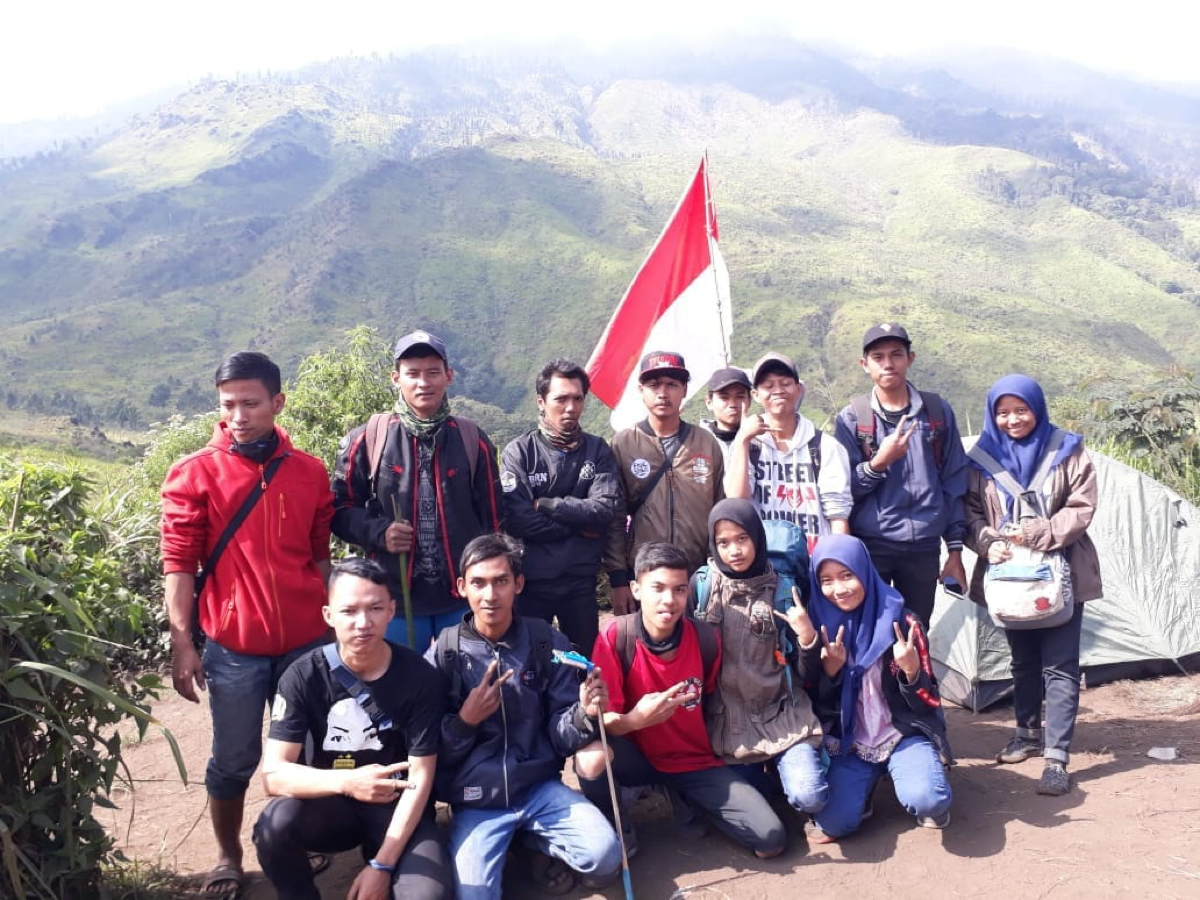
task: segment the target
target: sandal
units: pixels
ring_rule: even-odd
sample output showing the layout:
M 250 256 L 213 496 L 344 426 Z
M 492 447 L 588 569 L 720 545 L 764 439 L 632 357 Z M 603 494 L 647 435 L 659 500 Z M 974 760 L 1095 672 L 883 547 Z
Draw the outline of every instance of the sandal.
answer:
M 530 878 L 534 885 L 542 892 L 548 895 L 557 896 L 570 892 L 575 887 L 575 874 L 566 864 L 555 858 L 539 853 L 533 853 L 530 860 Z
M 221 898 L 225 900 L 237 900 L 245 883 L 245 875 L 241 867 L 231 864 L 220 864 L 210 871 L 203 881 L 201 887 L 201 893 L 203 897 Z

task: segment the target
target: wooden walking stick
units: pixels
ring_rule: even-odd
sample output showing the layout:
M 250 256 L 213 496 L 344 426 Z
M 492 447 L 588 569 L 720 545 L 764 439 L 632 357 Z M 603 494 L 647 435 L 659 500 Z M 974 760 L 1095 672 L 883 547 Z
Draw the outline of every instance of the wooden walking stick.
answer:
M 408 563 L 409 551 L 404 551 L 398 554 L 399 573 L 404 615 L 407 632 L 407 642 L 410 649 L 421 653 L 415 646 L 415 629 L 408 570 Z M 394 520 L 398 525 L 406 523 L 401 514 L 395 497 L 393 495 L 392 501 Z

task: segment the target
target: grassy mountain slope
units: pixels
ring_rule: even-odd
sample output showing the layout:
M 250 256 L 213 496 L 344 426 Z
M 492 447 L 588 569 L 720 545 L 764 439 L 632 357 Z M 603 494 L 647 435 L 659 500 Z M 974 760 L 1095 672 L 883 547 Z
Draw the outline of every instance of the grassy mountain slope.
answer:
M 1082 192 L 1083 165 L 1000 146 L 919 139 L 902 116 L 863 105 L 871 84 L 838 68 L 839 83 L 798 80 L 787 91 L 692 77 L 572 81 L 559 72 L 484 65 L 455 78 L 453 60 L 439 58 L 424 68 L 412 62 L 295 75 L 278 84 L 204 84 L 87 152 L 0 171 L 0 357 L 9 406 L 69 405 L 97 417 L 152 417 L 207 402 L 208 376 L 220 355 L 248 345 L 265 349 L 288 368 L 356 322 L 371 322 L 390 335 L 421 325 L 446 336 L 459 376 L 458 388 L 511 430 L 532 416 L 531 377 L 542 360 L 564 353 L 584 360 L 706 148 L 735 303 L 735 362 L 747 364 L 768 347 L 793 354 L 810 383 L 808 405 L 830 411 L 866 384 L 856 365 L 860 333 L 870 322 L 900 318 L 916 336 L 919 382 L 943 391 L 975 420 L 986 385 L 1007 370 L 1036 373 L 1053 393 L 1068 391 L 1086 376 L 1104 372 L 1132 383 L 1168 363 L 1198 364 L 1200 216 L 1192 206 Z M 892 93 L 878 88 L 878 106 L 896 105 Z

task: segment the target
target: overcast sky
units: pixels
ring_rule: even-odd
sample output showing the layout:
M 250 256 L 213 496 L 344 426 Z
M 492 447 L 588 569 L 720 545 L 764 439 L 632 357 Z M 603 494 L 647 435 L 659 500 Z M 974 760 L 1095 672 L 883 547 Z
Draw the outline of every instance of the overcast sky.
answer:
M 1102 71 L 1133 74 L 1148 80 L 1200 83 L 1200 55 L 1195 46 L 1200 27 L 1200 5 L 1193 0 L 1140 0 L 1136 3 L 1012 0 L 1004 3 L 874 0 L 867 2 L 755 0 L 609 0 L 600 4 L 566 0 L 511 0 L 507 3 L 466 0 L 393 0 L 389 2 L 289 0 L 208 0 L 202 4 L 135 0 L 6 3 L 0 52 L 0 122 L 92 114 L 109 104 L 210 75 L 286 69 L 339 55 L 411 50 L 425 45 L 513 38 L 536 41 L 570 35 L 603 49 L 634 37 L 694 40 L 732 32 L 788 34 L 801 40 L 832 41 L 877 55 L 901 55 L 942 47 L 993 46 L 1021 49 L 1074 61 Z

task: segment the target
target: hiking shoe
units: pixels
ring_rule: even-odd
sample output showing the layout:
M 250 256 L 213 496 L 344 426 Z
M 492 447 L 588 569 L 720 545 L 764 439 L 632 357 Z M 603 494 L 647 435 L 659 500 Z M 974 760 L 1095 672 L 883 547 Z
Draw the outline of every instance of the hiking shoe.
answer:
M 1044 748 L 1042 742 L 1037 740 L 1014 735 L 1009 741 L 1005 747 L 997 754 L 996 759 L 999 763 L 1008 764 L 1014 764 L 1022 762 L 1032 757 L 1042 756 Z
M 948 810 L 941 815 L 936 817 L 932 816 L 920 816 L 916 817 L 917 823 L 920 827 L 925 828 L 939 830 L 946 828 L 950 822 L 950 812 Z
M 1067 794 L 1070 789 L 1070 777 L 1065 767 L 1061 762 L 1054 760 L 1048 760 L 1045 764 L 1041 778 L 1036 788 L 1036 792 L 1044 795 L 1059 796 Z

